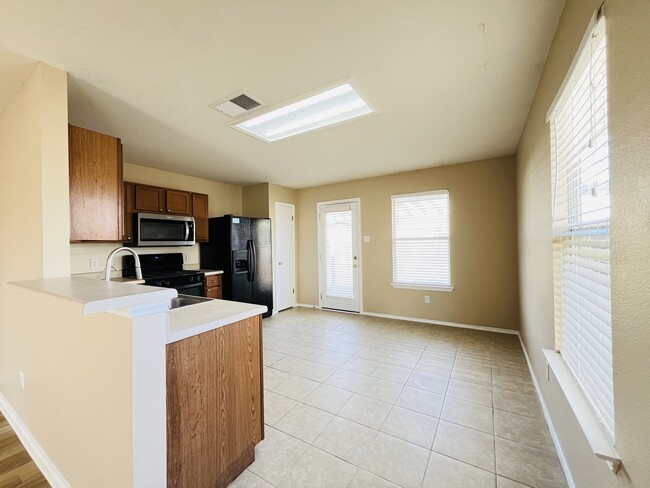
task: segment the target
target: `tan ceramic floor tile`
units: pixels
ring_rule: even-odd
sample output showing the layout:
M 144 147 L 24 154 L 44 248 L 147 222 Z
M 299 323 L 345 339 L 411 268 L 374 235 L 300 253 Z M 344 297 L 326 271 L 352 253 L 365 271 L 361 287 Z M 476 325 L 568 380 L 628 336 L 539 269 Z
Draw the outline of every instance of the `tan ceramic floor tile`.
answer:
M 396 405 L 427 415 L 439 418 L 441 411 L 444 397 L 441 395 L 426 391 L 406 386 L 396 401 Z
M 426 468 L 429 451 L 423 448 L 380 432 L 372 444 L 361 467 L 404 488 L 420 488 Z
M 493 409 L 490 407 L 468 402 L 451 397 L 446 397 L 441 415 L 441 419 L 485 432 L 490 434 L 494 433 Z
M 498 474 L 508 478 L 531 486 L 547 488 L 567 488 L 565 477 L 557 455 L 552 453 L 500 438 L 496 438 L 496 469 Z
M 295 400 L 300 401 L 302 400 L 317 387 L 318 387 L 319 383 L 308 379 L 295 376 L 291 376 L 273 388 L 272 391 Z
M 308 444 L 275 429 L 271 428 L 267 428 L 265 432 L 265 439 L 255 447 L 255 461 L 247 468 L 253 473 L 274 485 L 278 483 L 292 465 L 303 453 L 307 449 Z
M 472 429 L 444 421 L 440 421 L 433 444 L 433 450 L 439 453 L 455 459 L 472 465 L 494 473 L 495 465 L 495 459 L 494 436 Z
M 430 449 L 432 445 L 438 423 L 438 419 L 400 407 L 394 406 L 385 421 L 380 430 L 385 433 L 428 449 Z
M 351 398 L 345 406 L 340 410 L 338 415 L 349 420 L 356 422 L 376 430 L 380 428 L 391 409 L 391 404 L 355 394 Z
M 251 472 L 246 469 L 238 478 L 228 485 L 228 488 L 273 488 L 273 485 L 265 481 Z
M 337 414 L 340 410 L 350 399 L 353 393 L 348 391 L 337 388 L 326 384 L 322 384 L 309 394 L 302 402 L 306 404 L 334 414 Z
M 555 447 L 546 422 L 542 419 L 536 419 L 499 410 L 495 410 L 495 433 L 497 436 L 525 444 L 529 446 L 546 450 L 551 452 L 555 452 Z
M 427 469 L 422 488 L 494 488 L 495 484 L 495 475 L 489 472 L 435 452 L 431 452 Z
M 279 420 L 288 412 L 298 404 L 298 402 L 278 394 L 271 391 L 266 391 L 264 397 L 264 420 L 267 425 L 274 425 Z
M 449 381 L 448 377 L 436 375 L 420 371 L 413 371 L 407 383 L 408 386 L 425 390 L 438 394 L 445 395 Z
M 493 403 L 492 391 L 491 387 L 474 383 L 451 379 L 447 391 L 447 396 L 491 407 Z
M 295 437 L 308 443 L 312 443 L 317 437 L 321 433 L 334 417 L 333 415 L 322 410 L 303 404 L 299 404 L 290 411 L 275 424 L 275 428 Z
M 347 488 L 358 468 L 323 451 L 314 447 L 309 447 L 307 450 L 289 470 L 279 483 L 277 484 L 278 488 Z
M 323 450 L 357 466 L 361 464 L 370 446 L 377 435 L 377 431 L 352 421 L 339 417 L 335 417 L 329 425 L 325 428 L 314 442 L 313 445 Z
M 402 390 L 403 386 L 400 384 L 374 377 L 366 377 L 358 389 L 356 393 L 389 403 L 394 403 Z
M 366 377 L 365 375 L 349 371 L 343 369 L 339 369 L 330 376 L 324 383 L 333 386 L 352 392 L 356 392 Z
M 373 474 L 361 469 L 358 469 L 349 487 L 350 488 L 401 488 L 396 485 Z

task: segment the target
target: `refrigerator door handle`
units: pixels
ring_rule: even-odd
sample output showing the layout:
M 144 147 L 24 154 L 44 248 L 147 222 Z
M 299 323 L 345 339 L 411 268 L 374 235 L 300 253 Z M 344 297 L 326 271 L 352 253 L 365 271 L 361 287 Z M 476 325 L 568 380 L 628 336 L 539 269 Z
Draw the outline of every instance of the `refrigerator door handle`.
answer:
M 255 243 L 253 240 L 249 241 L 251 248 L 251 258 L 249 261 L 249 281 L 254 282 L 256 273 L 257 261 L 257 257 Z

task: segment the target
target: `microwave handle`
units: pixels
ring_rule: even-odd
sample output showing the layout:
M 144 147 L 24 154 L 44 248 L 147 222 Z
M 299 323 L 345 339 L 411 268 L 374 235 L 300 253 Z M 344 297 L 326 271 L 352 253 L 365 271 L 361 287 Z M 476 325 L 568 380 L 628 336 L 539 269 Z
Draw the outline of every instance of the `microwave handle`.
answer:
M 185 236 L 184 240 L 187 242 L 189 238 L 190 230 L 190 222 L 185 222 Z

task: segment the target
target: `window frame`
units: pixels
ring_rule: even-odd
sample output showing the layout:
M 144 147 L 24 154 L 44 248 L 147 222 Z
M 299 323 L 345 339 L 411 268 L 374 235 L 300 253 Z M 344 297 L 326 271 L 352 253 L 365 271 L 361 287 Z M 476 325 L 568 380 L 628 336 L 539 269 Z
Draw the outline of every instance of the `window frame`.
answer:
M 548 111 L 546 121 L 550 123 L 550 136 L 552 187 L 552 235 L 555 318 L 555 350 L 543 349 L 548 365 L 552 370 L 596 457 L 607 461 L 612 471 L 617 472 L 621 459 L 614 446 L 615 436 L 615 400 L 612 335 L 613 323 L 606 304 L 611 302 L 611 241 L 609 236 L 611 201 L 609 191 L 610 173 L 607 92 L 608 71 L 606 26 L 602 6 L 593 15 L 578 50 L 554 101 Z M 595 391 L 601 398 L 594 399 L 590 394 L 595 385 L 588 385 L 594 371 L 587 371 L 595 363 L 599 368 L 595 373 L 610 378 L 608 396 L 602 396 L 604 390 Z M 584 204 L 585 190 L 583 181 L 593 183 L 591 195 L 598 199 L 601 185 L 607 190 L 606 197 L 593 208 Z M 556 122 L 573 123 L 582 109 L 589 120 L 582 125 L 571 124 L 566 133 L 558 134 Z M 604 329 L 609 336 L 609 349 L 603 350 L 603 345 L 592 353 L 590 340 L 603 334 Z M 593 311 L 605 313 L 586 318 L 580 310 L 582 301 L 588 302 L 593 292 L 600 301 L 584 309 L 591 315 Z M 594 293 L 592 280 L 601 273 L 608 286 Z M 594 74 L 603 76 L 604 88 L 593 84 Z M 589 101 L 577 107 L 568 104 L 581 99 L 586 93 Z M 578 83 L 586 74 L 589 87 L 594 88 L 589 92 Z M 572 341 L 579 337 L 578 343 L 565 342 L 565 333 L 570 329 Z M 602 367 L 608 357 L 612 360 L 609 373 Z M 582 130 L 589 130 L 588 145 L 584 147 L 585 135 Z M 602 108 L 605 112 L 600 120 L 595 116 Z M 605 286 L 599 277 L 593 282 L 600 286 Z M 563 302 L 568 299 L 566 321 Z M 601 175 L 599 168 L 606 160 L 607 164 Z M 605 62 L 593 72 L 594 63 Z M 586 147 L 592 151 L 586 156 L 582 153 Z M 579 364 L 579 371 L 575 371 L 571 364 Z M 571 143 L 567 143 L 563 136 L 571 137 Z M 578 312 L 573 307 L 577 296 Z M 601 211 L 606 217 L 592 215 Z M 602 42 L 604 51 L 597 52 Z M 565 117 L 567 106 L 571 112 Z M 603 145 L 598 144 L 604 134 Z M 609 316 L 609 324 L 602 319 Z M 611 424 L 606 421 L 606 414 L 611 420 Z M 578 313 L 577 320 L 571 313 Z M 607 329 L 599 328 L 604 323 Z M 583 274 L 586 269 L 591 274 Z
M 391 195 L 391 264 L 392 268 L 391 283 L 392 287 L 398 289 L 405 289 L 424 290 L 446 292 L 452 292 L 454 288 L 452 284 L 451 247 L 451 205 L 449 191 L 448 189 L 434 190 Z M 449 264 L 448 269 L 448 283 L 418 283 L 402 281 L 397 281 L 395 275 L 396 270 L 395 266 L 396 256 L 396 241 L 401 239 L 395 237 L 395 201 L 401 198 L 434 195 L 440 195 L 442 194 L 446 195 L 447 205 L 448 210 L 447 215 L 447 224 L 448 232 L 446 237 L 442 237 L 421 238 L 432 241 L 445 240 L 447 243 L 447 255 Z

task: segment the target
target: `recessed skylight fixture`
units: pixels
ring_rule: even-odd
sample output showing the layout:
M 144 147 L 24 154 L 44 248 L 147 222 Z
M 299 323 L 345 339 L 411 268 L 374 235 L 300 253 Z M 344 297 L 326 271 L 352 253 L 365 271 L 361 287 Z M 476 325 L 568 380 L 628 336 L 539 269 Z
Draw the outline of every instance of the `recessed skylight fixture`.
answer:
M 374 112 L 349 83 L 345 83 L 317 94 L 238 123 L 234 124 L 236 128 L 268 142 L 272 142 L 360 117 Z

